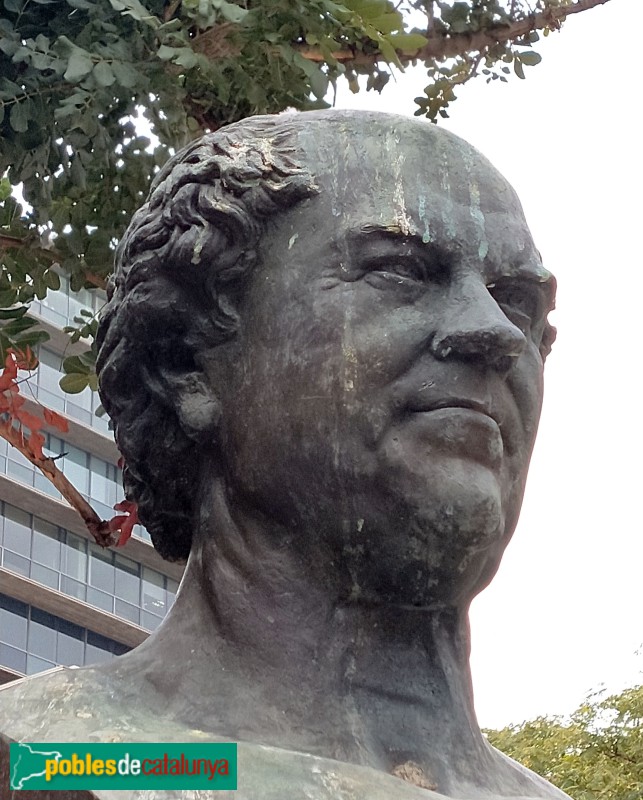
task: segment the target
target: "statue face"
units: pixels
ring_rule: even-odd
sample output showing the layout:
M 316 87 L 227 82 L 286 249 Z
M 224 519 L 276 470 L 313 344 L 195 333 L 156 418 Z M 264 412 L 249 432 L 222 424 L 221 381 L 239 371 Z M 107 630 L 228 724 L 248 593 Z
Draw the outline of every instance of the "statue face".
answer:
M 395 133 L 382 123 L 358 132 L 340 127 L 302 134 L 321 192 L 275 220 L 263 240 L 260 260 L 241 310 L 241 325 L 223 398 L 223 440 L 230 491 L 245 510 L 279 522 L 288 533 L 288 542 L 310 563 L 328 565 L 329 578 L 354 599 L 428 605 L 465 603 L 490 580 L 516 523 L 541 406 L 543 364 L 539 349 L 553 297 L 552 280 L 541 264 L 515 193 L 498 173 L 468 145 L 422 122 L 400 120 Z

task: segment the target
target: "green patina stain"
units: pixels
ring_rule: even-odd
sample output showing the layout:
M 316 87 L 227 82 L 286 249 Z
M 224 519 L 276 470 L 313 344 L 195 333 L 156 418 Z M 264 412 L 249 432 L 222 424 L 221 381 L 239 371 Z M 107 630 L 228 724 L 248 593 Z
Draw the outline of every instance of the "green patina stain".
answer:
M 443 198 L 440 207 L 440 212 L 447 235 L 453 240 L 457 238 L 457 227 L 455 223 L 454 212 L 454 207 L 451 195 L 451 187 L 449 178 L 450 164 L 447 142 L 443 140 L 439 142 L 439 147 L 441 154 L 441 163 L 442 167 L 440 179 L 440 185 L 443 192 Z
M 419 200 L 419 216 L 424 226 L 424 231 L 422 235 L 422 239 L 423 243 L 428 243 L 432 240 L 432 236 L 430 230 L 429 221 L 426 215 L 426 199 L 424 195 L 420 195 Z
M 486 237 L 485 220 L 484 215 L 480 207 L 480 194 L 477 182 L 472 182 L 469 187 L 469 191 L 471 202 L 470 213 L 479 234 L 479 241 L 478 254 L 481 261 L 488 255 L 489 245 Z
M 485 221 L 484 214 L 481 209 L 480 196 L 480 189 L 477 181 L 471 177 L 474 165 L 473 154 L 468 149 L 464 149 L 463 154 L 463 160 L 470 178 L 469 186 L 470 206 L 470 214 L 474 222 L 478 235 L 479 242 L 478 251 L 478 256 L 481 261 L 485 259 L 489 250 L 489 245 L 486 234 Z

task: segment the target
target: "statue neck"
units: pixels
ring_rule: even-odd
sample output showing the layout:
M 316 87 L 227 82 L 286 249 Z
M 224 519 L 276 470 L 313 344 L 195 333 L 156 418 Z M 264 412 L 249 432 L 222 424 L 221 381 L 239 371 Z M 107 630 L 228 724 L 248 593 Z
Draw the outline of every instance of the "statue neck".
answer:
M 428 787 L 434 785 L 446 793 L 478 783 L 489 753 L 475 719 L 469 668 L 469 635 L 466 609 L 425 609 L 360 603 L 359 597 L 346 596 L 333 576 L 333 566 L 308 559 L 304 565 L 293 548 L 284 547 L 285 532 L 248 519 L 231 519 L 222 492 L 213 504 L 214 512 L 200 526 L 176 605 L 157 637 L 159 647 L 166 640 L 176 651 L 178 630 L 185 641 L 200 643 L 174 681 L 212 687 L 211 694 L 177 710 L 192 725 L 233 737 L 371 766 L 388 772 L 411 771 Z M 314 537 L 314 532 L 301 531 L 297 535 Z

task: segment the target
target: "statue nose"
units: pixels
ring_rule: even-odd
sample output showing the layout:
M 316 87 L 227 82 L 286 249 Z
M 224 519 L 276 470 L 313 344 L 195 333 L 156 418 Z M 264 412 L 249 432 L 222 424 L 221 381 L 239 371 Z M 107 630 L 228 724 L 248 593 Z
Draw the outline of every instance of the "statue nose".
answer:
M 526 345 L 526 338 L 522 331 L 510 321 L 483 285 L 465 301 L 461 298 L 453 304 L 457 310 L 452 307 L 445 312 L 443 325 L 436 332 L 431 343 L 431 350 L 438 359 L 452 358 L 477 362 L 483 365 L 493 367 L 501 371 L 507 371 L 521 355 Z

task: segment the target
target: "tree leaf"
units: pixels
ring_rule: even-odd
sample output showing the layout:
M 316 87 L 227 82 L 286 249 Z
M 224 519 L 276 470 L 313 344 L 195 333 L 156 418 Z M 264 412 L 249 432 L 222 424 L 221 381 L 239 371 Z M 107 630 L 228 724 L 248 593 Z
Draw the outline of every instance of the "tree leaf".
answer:
M 401 16 L 396 11 L 391 13 L 388 13 L 372 18 L 369 21 L 371 25 L 384 34 L 391 34 L 402 29 L 404 24 Z
M 0 308 L 7 308 L 11 306 L 16 302 L 17 296 L 17 290 L 11 289 L 0 291 Z
M 390 42 L 388 37 L 379 39 L 379 45 L 382 55 L 388 63 L 392 63 L 402 70 L 404 70 L 394 47 Z
M 538 64 L 542 61 L 542 56 L 538 53 L 534 51 L 525 51 L 520 53 L 520 60 L 523 65 L 528 66 L 534 66 Z
M 199 60 L 197 55 L 190 47 L 185 47 L 174 51 L 178 54 L 173 59 L 174 63 L 187 69 L 191 69 L 197 65 Z
M 59 290 L 61 285 L 60 276 L 53 270 L 47 270 L 43 275 L 43 280 L 46 286 L 53 291 Z
M 80 49 L 74 49 L 69 58 L 68 65 L 63 77 L 67 81 L 71 83 L 78 83 L 84 79 L 88 74 L 92 72 L 94 65 L 92 60 L 88 53 Z
M 38 324 L 37 321 L 28 317 L 21 315 L 20 317 L 12 319 L 3 326 L 3 333 L 8 336 L 14 337 Z
M 161 45 L 157 51 L 157 57 L 163 60 L 168 60 L 173 59 L 179 48 L 171 47 L 165 45 Z
M 28 306 L 21 306 L 17 308 L 7 309 L 0 309 L 0 320 L 19 319 L 25 315 L 28 310 Z
M 15 338 L 15 345 L 21 348 L 28 346 L 33 348 L 40 344 L 49 340 L 50 336 L 46 331 L 38 330 L 31 330 L 18 334 Z
M 65 392 L 71 394 L 78 394 L 88 387 L 88 375 L 86 374 L 74 373 L 72 374 L 64 375 L 59 382 L 60 388 Z
M 139 73 L 131 63 L 114 61 L 111 66 L 116 80 L 120 85 L 126 88 L 132 88 L 138 84 L 141 78 Z
M 405 54 L 412 54 L 419 50 L 427 43 L 427 39 L 420 34 L 410 33 L 398 33 L 387 36 L 388 41 L 398 50 Z
M 325 97 L 329 84 L 329 78 L 321 69 L 317 68 L 310 74 L 309 79 L 311 90 L 317 99 L 321 100 Z
M 233 23 L 240 23 L 245 18 L 249 11 L 233 3 L 222 0 L 213 0 L 212 5 L 219 9 L 226 20 Z
M 125 16 L 129 16 L 137 21 L 145 23 L 154 29 L 158 29 L 161 24 L 158 18 L 153 15 L 139 0 L 110 0 L 110 3 L 115 10 L 120 12 Z
M 113 84 L 116 79 L 111 66 L 107 61 L 99 61 L 94 67 L 92 73 L 94 78 L 99 86 L 107 87 Z
M 20 101 L 22 102 L 17 102 L 12 105 L 9 117 L 10 124 L 14 131 L 18 133 L 23 133 L 27 131 L 29 115 L 26 101 Z
M 87 377 L 88 370 L 89 368 L 87 364 L 82 361 L 80 356 L 75 355 L 73 356 L 69 356 L 64 359 L 62 365 L 64 372 L 68 374 L 81 374 Z

